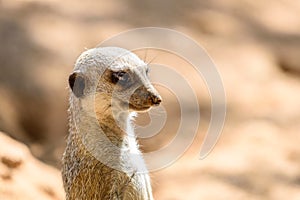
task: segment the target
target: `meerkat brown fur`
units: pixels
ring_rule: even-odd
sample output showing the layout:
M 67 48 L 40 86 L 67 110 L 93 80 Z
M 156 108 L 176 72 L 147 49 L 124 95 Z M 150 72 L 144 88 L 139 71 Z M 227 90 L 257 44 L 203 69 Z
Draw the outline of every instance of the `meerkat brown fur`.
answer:
M 81 54 L 77 61 L 73 72 L 69 77 L 70 92 L 69 123 L 70 130 L 65 151 L 63 157 L 63 166 L 62 173 L 65 191 L 67 200 L 136 200 L 153 200 L 149 175 L 134 135 L 134 131 L 130 121 L 135 113 L 149 110 L 152 106 L 159 105 L 161 101 L 161 97 L 150 82 L 148 76 L 148 66 L 134 54 L 124 49 L 115 47 L 104 47 L 91 49 L 86 51 Z

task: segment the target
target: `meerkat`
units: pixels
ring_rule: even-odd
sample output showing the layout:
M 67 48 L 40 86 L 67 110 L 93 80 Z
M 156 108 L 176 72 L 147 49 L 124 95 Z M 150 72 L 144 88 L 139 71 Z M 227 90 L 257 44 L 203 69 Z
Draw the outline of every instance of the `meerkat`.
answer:
M 126 200 L 152 200 L 153 198 L 149 175 L 136 140 L 131 122 L 136 112 L 144 112 L 149 110 L 153 106 L 158 106 L 161 102 L 161 97 L 151 83 L 148 76 L 148 67 L 146 63 L 140 59 L 133 53 L 124 49 L 115 47 L 103 47 L 88 50 L 82 53 L 77 60 L 73 72 L 69 77 L 70 94 L 69 103 L 70 103 L 69 110 L 69 135 L 67 140 L 67 144 L 62 161 L 63 168 L 62 173 L 65 191 L 67 200 L 107 200 L 111 199 L 115 200 L 119 199 Z

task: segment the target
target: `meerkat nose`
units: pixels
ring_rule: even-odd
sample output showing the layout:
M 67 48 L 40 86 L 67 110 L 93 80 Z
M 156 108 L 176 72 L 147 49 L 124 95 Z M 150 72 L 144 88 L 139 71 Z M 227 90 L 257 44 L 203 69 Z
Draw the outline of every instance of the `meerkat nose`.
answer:
M 159 105 L 161 102 L 162 101 L 160 96 L 154 95 L 152 96 L 151 97 L 151 98 L 153 105 Z

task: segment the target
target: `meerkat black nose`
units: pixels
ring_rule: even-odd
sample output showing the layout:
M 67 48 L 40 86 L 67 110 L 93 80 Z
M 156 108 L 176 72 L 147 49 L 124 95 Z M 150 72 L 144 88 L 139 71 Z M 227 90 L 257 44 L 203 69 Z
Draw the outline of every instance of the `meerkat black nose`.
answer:
M 159 105 L 161 102 L 162 101 L 160 96 L 154 95 L 152 95 L 151 98 L 153 105 Z

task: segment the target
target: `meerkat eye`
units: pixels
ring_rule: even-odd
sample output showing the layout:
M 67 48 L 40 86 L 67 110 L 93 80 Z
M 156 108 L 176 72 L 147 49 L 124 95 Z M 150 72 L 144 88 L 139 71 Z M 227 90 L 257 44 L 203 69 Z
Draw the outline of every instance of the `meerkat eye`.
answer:
M 113 72 L 112 75 L 111 79 L 113 84 L 120 83 L 122 85 L 126 85 L 130 83 L 131 81 L 129 74 L 123 71 L 118 71 L 120 72 Z
M 111 77 L 111 79 L 112 83 L 116 84 L 125 73 L 126 72 L 120 71 L 118 72 L 112 72 Z

